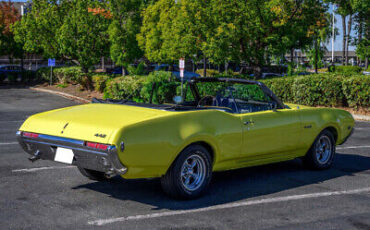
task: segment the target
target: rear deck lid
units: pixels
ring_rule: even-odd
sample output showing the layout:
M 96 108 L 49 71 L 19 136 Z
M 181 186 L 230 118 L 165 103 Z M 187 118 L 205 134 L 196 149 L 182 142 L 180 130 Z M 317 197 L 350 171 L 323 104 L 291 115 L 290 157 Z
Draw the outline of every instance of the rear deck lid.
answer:
M 128 125 L 140 122 L 149 119 L 167 114 L 168 111 L 125 105 L 103 104 L 87 104 L 59 109 L 41 113 L 32 116 L 27 119 L 19 130 L 24 131 L 63 137 L 74 139 L 103 143 L 110 143 L 111 135 L 116 131 Z

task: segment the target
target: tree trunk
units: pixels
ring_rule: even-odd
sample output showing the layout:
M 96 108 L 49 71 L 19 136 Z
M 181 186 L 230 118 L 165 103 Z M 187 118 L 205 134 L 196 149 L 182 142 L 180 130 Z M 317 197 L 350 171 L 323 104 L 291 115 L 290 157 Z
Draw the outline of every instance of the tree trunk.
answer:
M 124 78 L 125 74 L 125 69 L 122 65 L 122 75 Z
M 342 50 L 342 65 L 345 65 L 346 45 L 346 33 L 347 35 L 346 30 L 346 17 L 345 15 L 341 15 L 342 19 L 343 35 Z
M 207 71 L 207 60 L 204 56 L 203 61 L 203 77 L 206 77 Z
M 315 63 L 314 61 L 315 68 L 315 72 L 317 75 L 318 71 L 318 51 L 319 53 L 318 48 L 318 43 L 316 38 L 315 41 L 315 49 L 314 47 L 315 51 Z
M 361 14 L 359 16 L 358 31 L 358 41 L 357 45 L 358 44 L 362 41 L 363 25 L 362 20 L 363 20 Z M 361 64 L 361 60 L 357 55 L 357 65 L 359 66 Z
M 290 53 L 290 55 L 291 61 L 289 62 L 293 63 L 294 61 L 294 56 L 293 58 L 294 52 L 294 48 L 291 48 Z
M 368 67 L 368 58 L 366 56 L 365 61 L 365 68 L 367 71 Z
M 352 23 L 352 16 L 350 13 L 348 23 L 347 35 L 346 40 L 346 64 L 347 66 L 349 62 L 348 57 L 349 44 L 351 31 Z

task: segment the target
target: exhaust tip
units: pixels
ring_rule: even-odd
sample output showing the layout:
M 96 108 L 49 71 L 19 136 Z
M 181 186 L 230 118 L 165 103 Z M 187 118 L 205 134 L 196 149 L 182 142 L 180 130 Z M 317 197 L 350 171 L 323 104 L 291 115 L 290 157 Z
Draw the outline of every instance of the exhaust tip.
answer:
M 41 151 L 37 150 L 32 157 L 28 158 L 31 162 L 34 162 L 40 159 L 40 152 Z

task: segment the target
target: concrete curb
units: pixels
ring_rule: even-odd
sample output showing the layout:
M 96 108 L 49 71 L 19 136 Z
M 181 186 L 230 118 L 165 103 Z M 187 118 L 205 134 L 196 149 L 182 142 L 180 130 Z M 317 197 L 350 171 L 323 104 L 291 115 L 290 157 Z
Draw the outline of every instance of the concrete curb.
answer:
M 370 121 L 370 116 L 363 115 L 359 115 L 353 114 L 351 113 L 354 119 L 360 121 Z
M 30 89 L 37 91 L 44 92 L 56 95 L 61 96 L 68 99 L 73 100 L 75 100 L 79 102 L 86 103 L 90 103 L 90 101 L 86 99 L 69 94 L 57 91 L 45 89 L 36 88 L 34 87 L 30 87 Z
M 45 89 L 36 88 L 34 87 L 30 87 L 30 89 L 37 91 L 49 93 L 56 95 L 58 95 L 68 99 L 75 100 L 76 100 L 83 103 L 90 103 L 90 101 L 86 99 L 69 94 L 57 91 Z M 359 115 L 351 113 L 354 119 L 358 121 L 370 121 L 370 116 L 363 115 Z

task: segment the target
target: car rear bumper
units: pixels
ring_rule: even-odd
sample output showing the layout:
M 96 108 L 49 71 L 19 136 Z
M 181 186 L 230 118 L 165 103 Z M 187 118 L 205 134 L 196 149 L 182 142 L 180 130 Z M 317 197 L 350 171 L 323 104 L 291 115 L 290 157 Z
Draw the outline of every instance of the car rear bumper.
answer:
M 19 143 L 24 150 L 26 152 L 32 156 L 41 159 L 54 161 L 57 148 L 61 148 L 72 149 L 74 156 L 72 164 L 80 167 L 97 171 L 104 172 L 108 175 L 122 175 L 127 172 L 127 168 L 121 164 L 117 154 L 117 150 L 115 146 L 111 146 L 106 150 L 98 150 L 85 146 L 85 141 L 39 134 L 37 138 L 33 138 L 22 136 L 22 132 L 18 131 L 16 135 Z

